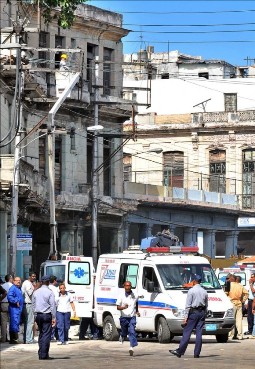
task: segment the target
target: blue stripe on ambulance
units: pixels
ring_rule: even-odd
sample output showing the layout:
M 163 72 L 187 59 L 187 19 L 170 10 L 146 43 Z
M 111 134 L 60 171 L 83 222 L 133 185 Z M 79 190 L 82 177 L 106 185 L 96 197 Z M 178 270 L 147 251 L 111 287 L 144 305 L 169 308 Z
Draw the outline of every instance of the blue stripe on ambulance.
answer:
M 139 308 L 161 309 L 165 309 L 170 310 L 176 308 L 176 306 L 174 306 L 161 302 L 144 301 L 140 301 L 139 299 L 138 304 Z M 117 299 L 103 298 L 97 298 L 97 303 L 99 304 L 111 306 L 112 305 L 116 305 L 116 303 Z

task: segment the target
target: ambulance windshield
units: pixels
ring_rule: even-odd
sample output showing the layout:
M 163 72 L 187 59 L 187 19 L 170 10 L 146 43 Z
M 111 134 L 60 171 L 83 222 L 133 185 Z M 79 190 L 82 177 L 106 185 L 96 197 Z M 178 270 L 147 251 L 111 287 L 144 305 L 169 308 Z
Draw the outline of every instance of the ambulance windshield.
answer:
M 202 278 L 201 285 L 206 289 L 220 289 L 221 287 L 217 278 L 213 270 L 210 265 L 206 264 L 190 264 L 186 265 L 162 264 L 158 264 L 157 267 L 159 273 L 163 284 L 166 290 L 175 289 L 179 289 L 188 288 L 192 287 L 192 281 L 195 274 L 200 275 Z

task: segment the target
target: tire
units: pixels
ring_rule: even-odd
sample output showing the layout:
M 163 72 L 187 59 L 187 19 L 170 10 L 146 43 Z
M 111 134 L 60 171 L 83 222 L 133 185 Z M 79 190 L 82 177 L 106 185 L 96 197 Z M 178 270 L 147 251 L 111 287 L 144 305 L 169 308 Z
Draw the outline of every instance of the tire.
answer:
M 158 339 L 159 343 L 168 343 L 172 340 L 173 336 L 171 333 L 166 321 L 167 320 L 163 317 L 160 317 L 158 321 L 157 331 Z
M 218 343 L 226 343 L 228 340 L 228 334 L 218 334 L 217 336 L 216 334 L 216 339 Z
M 103 324 L 103 335 L 106 341 L 117 341 L 119 338 L 119 334 L 113 319 L 111 315 L 107 315 L 104 319 Z

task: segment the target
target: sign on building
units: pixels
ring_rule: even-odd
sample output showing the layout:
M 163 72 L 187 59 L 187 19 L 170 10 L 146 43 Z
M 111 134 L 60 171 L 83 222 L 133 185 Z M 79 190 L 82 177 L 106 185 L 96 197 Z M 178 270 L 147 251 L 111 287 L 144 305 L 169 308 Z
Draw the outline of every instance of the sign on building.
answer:
M 32 250 L 32 234 L 17 234 L 17 250 L 21 251 L 22 250 Z
M 239 217 L 238 220 L 238 227 L 255 227 L 255 217 Z

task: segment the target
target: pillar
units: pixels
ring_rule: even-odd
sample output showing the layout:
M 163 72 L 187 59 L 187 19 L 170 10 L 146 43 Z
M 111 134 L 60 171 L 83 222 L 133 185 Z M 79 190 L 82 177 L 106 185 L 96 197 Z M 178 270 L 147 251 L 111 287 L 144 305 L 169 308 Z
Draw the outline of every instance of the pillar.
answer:
M 8 263 L 7 253 L 8 254 L 7 234 L 7 212 L 3 211 L 0 211 L 0 256 L 1 254 L 0 261 L 0 267 L 1 275 L 2 279 L 7 273 Z
M 216 231 L 214 230 L 205 230 L 204 233 L 203 244 L 204 242 L 204 254 L 212 258 L 215 258 L 216 248 L 215 241 L 215 237 Z
M 226 246 L 225 251 L 225 257 L 230 259 L 231 255 L 237 255 L 238 237 L 239 232 L 237 231 L 229 231 L 231 232 L 226 232 L 226 236 L 225 243 Z
M 197 229 L 192 227 L 188 227 L 184 229 L 184 246 L 194 246 L 197 242 Z
M 128 248 L 129 244 L 129 236 L 130 222 L 124 222 L 124 228 L 123 226 L 124 232 L 123 231 L 124 235 L 123 238 L 124 238 L 123 242 L 124 240 L 123 245 L 123 249 L 126 250 Z
M 72 255 L 82 255 L 83 253 L 83 237 L 84 227 L 76 224 L 77 225 L 66 226 L 66 225 L 60 229 L 61 238 L 60 236 L 61 242 L 61 253 L 69 253 Z

